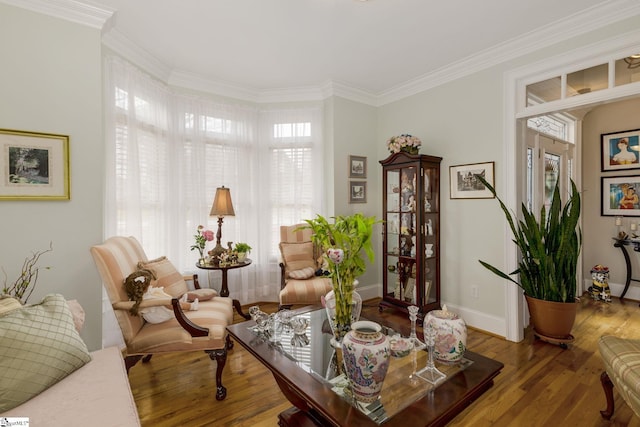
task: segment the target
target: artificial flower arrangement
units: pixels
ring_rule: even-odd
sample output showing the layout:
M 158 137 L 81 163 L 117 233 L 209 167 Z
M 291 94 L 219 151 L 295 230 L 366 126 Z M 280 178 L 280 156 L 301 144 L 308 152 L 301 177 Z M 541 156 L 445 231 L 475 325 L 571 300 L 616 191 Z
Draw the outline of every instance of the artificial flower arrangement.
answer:
M 422 143 L 419 138 L 408 134 L 403 134 L 399 136 L 394 136 L 390 138 L 387 142 L 387 146 L 389 150 L 392 154 L 402 151 L 408 152 L 413 154 L 417 154 L 418 150 Z
M 197 232 L 194 236 L 195 240 L 195 244 L 190 247 L 192 251 L 198 249 L 201 259 L 204 258 L 204 251 L 207 241 L 213 241 L 214 237 L 213 231 L 204 229 L 204 226 L 200 225 L 197 228 Z

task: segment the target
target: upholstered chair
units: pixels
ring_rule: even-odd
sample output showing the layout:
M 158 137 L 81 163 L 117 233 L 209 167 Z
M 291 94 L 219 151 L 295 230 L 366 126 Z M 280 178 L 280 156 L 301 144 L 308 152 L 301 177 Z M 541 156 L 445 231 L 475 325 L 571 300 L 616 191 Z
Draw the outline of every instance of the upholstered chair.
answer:
M 620 395 L 638 417 L 640 417 L 640 340 L 625 339 L 614 336 L 601 336 L 598 342 L 599 349 L 605 368 L 600 377 L 607 404 L 606 410 L 600 411 L 603 418 L 608 420 L 613 416 L 614 408 L 613 386 L 617 389 Z
M 148 362 L 153 354 L 193 351 L 204 351 L 217 363 L 216 376 L 216 400 L 223 400 L 226 396 L 226 389 L 222 384 L 222 373 L 226 362 L 227 350 L 233 347 L 225 327 L 233 323 L 233 309 L 231 299 L 218 296 L 211 290 L 200 290 L 196 275 L 186 277 L 194 283 L 194 290 L 189 290 L 185 279 L 165 257 L 149 261 L 139 242 L 133 237 L 117 237 L 108 238 L 104 243 L 91 248 L 92 255 L 113 308 L 126 345 L 125 363 L 128 371 L 144 356 L 143 362 Z M 152 286 L 161 287 L 173 298 L 164 300 L 143 300 L 139 308 L 156 305 L 172 306 L 175 318 L 159 323 L 148 323 L 139 315 L 131 315 L 130 310 L 134 303 L 130 301 L 124 287 L 125 278 L 140 268 L 149 269 L 155 273 L 157 280 Z M 199 297 L 198 309 L 194 311 L 182 311 L 179 300 L 185 293 L 193 293 L 192 298 Z
M 322 296 L 326 295 L 332 288 L 331 279 L 324 276 L 315 276 L 316 272 L 321 266 L 321 253 L 311 241 L 312 229 L 299 229 L 307 224 L 297 224 L 289 226 L 280 226 L 280 242 L 279 246 L 281 255 L 281 290 L 279 296 L 279 302 L 280 308 L 287 308 L 293 305 L 309 305 L 320 304 Z

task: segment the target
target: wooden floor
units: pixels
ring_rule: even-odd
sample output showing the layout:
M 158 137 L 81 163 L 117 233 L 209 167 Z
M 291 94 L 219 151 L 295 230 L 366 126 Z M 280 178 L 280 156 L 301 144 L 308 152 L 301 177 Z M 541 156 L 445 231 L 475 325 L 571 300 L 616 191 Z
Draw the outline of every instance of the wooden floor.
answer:
M 494 386 L 452 421 L 448 426 L 573 426 L 578 427 L 621 426 L 640 427 L 640 421 L 614 390 L 616 410 L 611 422 L 603 420 L 598 411 L 607 407 L 599 379 L 603 368 L 597 347 L 597 339 L 604 334 L 630 338 L 640 338 L 640 309 L 637 303 L 628 300 L 623 303 L 616 299 L 611 303 L 596 302 L 584 295 L 573 332 L 576 341 L 566 349 L 534 339 L 529 330 L 523 343 L 514 343 L 473 330 L 469 330 L 468 346 L 471 350 L 502 362 L 506 366 L 496 379 Z M 202 352 L 156 356 L 147 364 L 139 363 L 130 370 L 129 378 L 143 426 L 277 426 L 277 414 L 291 406 L 280 392 L 271 374 L 238 344 L 229 354 L 223 378 L 228 394 L 226 400 L 219 402 L 215 400 L 215 363 Z M 273 302 L 259 305 L 265 312 L 272 312 L 278 307 Z M 377 301 L 365 301 L 364 314 L 368 310 L 377 310 Z M 244 321 L 236 314 L 235 322 Z

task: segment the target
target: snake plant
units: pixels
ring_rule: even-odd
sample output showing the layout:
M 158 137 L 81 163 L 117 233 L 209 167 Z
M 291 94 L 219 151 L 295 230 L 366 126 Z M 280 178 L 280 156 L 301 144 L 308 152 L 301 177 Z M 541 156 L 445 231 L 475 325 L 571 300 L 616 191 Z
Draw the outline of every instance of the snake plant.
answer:
M 518 220 L 497 195 L 494 188 L 479 175 L 478 178 L 498 200 L 513 234 L 513 241 L 521 252 L 517 271 L 507 274 L 483 261 L 478 261 L 493 273 L 518 285 L 528 296 L 547 301 L 574 303 L 576 294 L 577 262 L 581 247 L 582 235 L 578 224 L 581 206 L 581 198 L 574 182 L 571 180 L 571 193 L 567 202 L 562 205 L 558 183 L 555 187 L 550 206 L 547 213 L 545 206 L 541 207 L 539 219 L 522 203 L 522 219 Z

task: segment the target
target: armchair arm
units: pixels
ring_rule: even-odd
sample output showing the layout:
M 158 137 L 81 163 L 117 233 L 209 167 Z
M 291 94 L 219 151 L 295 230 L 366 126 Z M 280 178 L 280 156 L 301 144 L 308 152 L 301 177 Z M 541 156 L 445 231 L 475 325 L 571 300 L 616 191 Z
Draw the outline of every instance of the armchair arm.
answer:
M 286 285 L 285 276 L 285 267 L 284 262 L 280 262 L 279 264 L 281 272 L 281 279 L 280 283 L 281 287 L 281 290 L 284 289 L 285 285 Z
M 165 298 L 161 299 L 156 299 L 144 300 L 140 302 L 139 309 L 150 307 L 159 306 L 167 306 L 171 305 L 172 301 L 170 298 Z M 133 307 L 135 303 L 134 301 L 119 301 L 112 304 L 112 308 L 119 310 L 125 310 L 129 311 Z
M 183 277 L 185 281 L 193 281 L 194 289 L 200 289 L 200 286 L 197 273 L 195 273 L 191 275 L 184 275 Z
M 209 329 L 197 325 L 186 317 L 180 305 L 180 300 L 176 298 L 171 299 L 167 298 L 161 299 L 143 300 L 140 304 L 139 308 L 158 306 L 172 306 L 176 319 L 183 329 L 184 329 L 193 337 L 207 336 L 209 332 Z M 112 307 L 117 310 L 124 310 L 129 311 L 133 306 L 135 302 L 133 301 L 119 301 L 112 304 Z
M 174 297 L 171 301 L 176 319 L 181 326 L 193 337 L 207 336 L 210 329 L 199 326 L 192 322 L 185 316 L 183 311 L 180 305 L 180 300 Z

